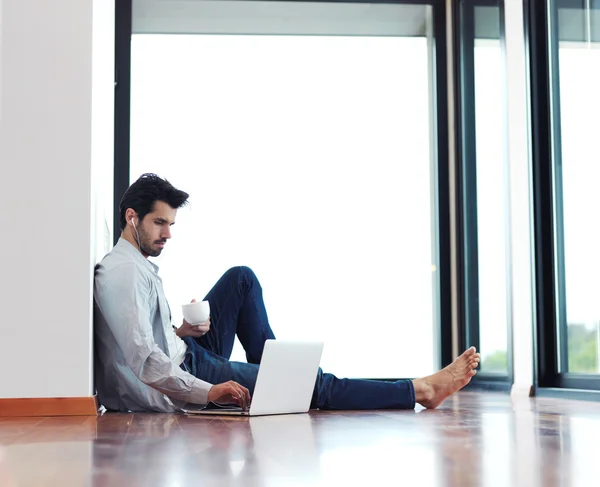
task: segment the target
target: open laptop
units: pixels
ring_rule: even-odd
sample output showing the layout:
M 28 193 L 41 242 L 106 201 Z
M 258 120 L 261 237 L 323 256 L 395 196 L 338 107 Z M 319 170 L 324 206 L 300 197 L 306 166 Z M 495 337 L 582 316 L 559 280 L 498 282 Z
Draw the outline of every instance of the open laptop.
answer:
M 220 415 L 242 415 L 251 416 L 296 413 L 306 413 L 309 409 L 323 349 L 323 342 L 292 342 L 276 340 L 266 340 L 254 391 L 250 406 L 246 412 L 239 407 L 231 406 L 220 406 L 212 403 L 202 408 L 187 408 L 183 411 L 188 414 L 199 415 L 207 414 Z

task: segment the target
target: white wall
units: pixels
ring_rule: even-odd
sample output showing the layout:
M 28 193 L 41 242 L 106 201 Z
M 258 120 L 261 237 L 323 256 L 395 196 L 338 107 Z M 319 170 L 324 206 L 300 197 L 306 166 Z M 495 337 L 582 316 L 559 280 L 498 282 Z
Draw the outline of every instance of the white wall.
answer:
M 104 35 L 112 43 L 113 34 L 109 23 L 114 2 L 86 0 L 3 0 L 1 4 L 0 51 L 0 162 L 3 177 L 0 204 L 4 214 L 0 244 L 2 274 L 0 296 L 0 397 L 59 397 L 90 396 L 92 392 L 92 266 L 96 256 L 91 243 L 97 237 L 92 227 L 98 219 L 92 216 L 93 175 L 103 174 L 104 187 L 112 158 L 100 162 L 92 169 L 92 139 L 96 151 L 102 144 L 102 132 L 106 144 L 113 124 L 100 131 L 101 123 L 108 124 L 108 115 L 93 119 L 93 79 L 104 85 L 103 93 L 108 94 L 107 82 L 112 87 L 112 59 L 93 67 L 92 59 L 93 43 Z M 110 71 L 104 76 L 94 69 L 110 64 Z

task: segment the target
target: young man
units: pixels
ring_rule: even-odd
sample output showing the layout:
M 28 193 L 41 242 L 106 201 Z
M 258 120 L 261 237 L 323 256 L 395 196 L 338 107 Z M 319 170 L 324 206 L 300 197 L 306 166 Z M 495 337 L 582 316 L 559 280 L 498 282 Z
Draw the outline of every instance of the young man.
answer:
M 265 340 L 275 338 L 268 321 L 259 282 L 251 269 L 244 267 L 231 268 L 221 277 L 205 298 L 210 304 L 211 316 L 206 323 L 194 327 L 185 321 L 179 328 L 172 327 L 170 311 L 156 265 L 147 259 L 160 255 L 171 236 L 170 228 L 175 222 L 177 209 L 185 205 L 189 195 L 154 174 L 144 174 L 128 188 L 120 203 L 121 239 L 96 267 L 94 292 L 95 304 L 96 383 L 100 401 L 108 410 L 178 412 L 186 403 L 205 404 L 210 401 L 231 402 L 247 408 L 254 388 Z M 416 402 L 428 408 L 435 408 L 446 398 L 466 385 L 474 375 L 480 359 L 474 348 L 470 348 L 450 365 L 434 375 L 419 379 L 390 382 L 338 378 L 319 370 L 310 407 L 324 409 L 413 409 Z M 236 334 L 245 350 L 248 363 L 229 361 Z

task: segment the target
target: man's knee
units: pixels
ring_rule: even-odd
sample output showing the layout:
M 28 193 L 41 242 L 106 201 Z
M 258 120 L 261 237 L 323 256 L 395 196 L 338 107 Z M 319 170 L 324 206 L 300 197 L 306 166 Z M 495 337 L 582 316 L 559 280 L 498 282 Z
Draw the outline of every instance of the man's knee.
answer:
M 224 275 L 225 277 L 236 280 L 236 282 L 245 282 L 250 285 L 251 284 L 258 283 L 258 280 L 254 272 L 250 267 L 244 266 L 236 266 L 229 269 Z

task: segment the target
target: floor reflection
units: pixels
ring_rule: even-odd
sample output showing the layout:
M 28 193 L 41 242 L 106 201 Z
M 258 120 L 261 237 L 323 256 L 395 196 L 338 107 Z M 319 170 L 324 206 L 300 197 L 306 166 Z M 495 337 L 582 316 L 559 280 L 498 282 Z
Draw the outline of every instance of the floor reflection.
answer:
M 7 452 L 4 447 L 0 446 L 0 486 L 7 487 L 16 487 L 16 483 L 14 479 L 14 476 L 8 464 L 7 459 Z
M 513 400 L 508 395 L 464 393 L 448 401 L 439 410 L 340 412 L 312 412 L 308 414 L 247 418 L 146 414 L 109 414 L 96 418 L 48 418 L 44 419 L 0 418 L 0 487 L 31 487 L 44 485 L 109 487 L 132 486 L 182 487 L 191 486 L 237 486 L 262 487 L 295 486 L 326 486 L 358 483 L 370 487 L 374 484 L 401 485 L 415 480 L 413 473 L 418 472 L 420 486 L 445 487 L 498 486 L 525 487 L 563 487 L 595 485 L 599 476 L 600 404 L 542 399 Z

